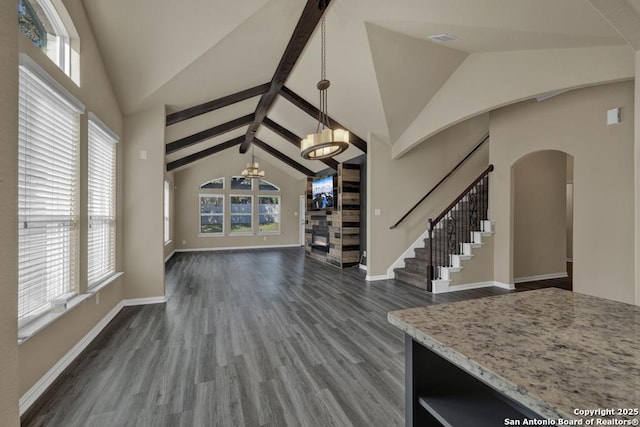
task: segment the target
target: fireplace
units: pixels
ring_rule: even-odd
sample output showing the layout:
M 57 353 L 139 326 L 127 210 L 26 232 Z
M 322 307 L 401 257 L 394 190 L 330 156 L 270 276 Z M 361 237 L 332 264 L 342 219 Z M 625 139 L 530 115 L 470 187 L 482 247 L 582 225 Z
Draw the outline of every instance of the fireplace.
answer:
M 323 231 L 318 230 L 314 230 L 312 234 L 312 238 L 311 245 L 312 250 L 315 250 L 328 253 L 330 246 L 330 240 L 328 231 L 322 230 Z

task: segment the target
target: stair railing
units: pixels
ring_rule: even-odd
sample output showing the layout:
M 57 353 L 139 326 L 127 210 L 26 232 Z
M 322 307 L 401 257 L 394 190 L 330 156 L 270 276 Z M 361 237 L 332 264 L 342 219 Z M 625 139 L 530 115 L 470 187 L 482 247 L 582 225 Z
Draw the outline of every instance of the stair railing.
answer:
M 441 269 L 436 267 L 452 267 L 452 255 L 463 254 L 463 243 L 471 243 L 471 233 L 475 231 L 481 231 L 482 221 L 487 219 L 488 207 L 488 174 L 494 170 L 492 163 L 436 218 L 428 220 L 428 244 L 427 291 L 432 291 L 432 281 L 442 278 Z
M 424 196 L 405 214 L 393 225 L 389 229 L 395 229 L 423 202 L 438 188 L 458 169 L 486 142 L 489 138 L 488 134 L 483 137 L 481 141 L 460 161 Z

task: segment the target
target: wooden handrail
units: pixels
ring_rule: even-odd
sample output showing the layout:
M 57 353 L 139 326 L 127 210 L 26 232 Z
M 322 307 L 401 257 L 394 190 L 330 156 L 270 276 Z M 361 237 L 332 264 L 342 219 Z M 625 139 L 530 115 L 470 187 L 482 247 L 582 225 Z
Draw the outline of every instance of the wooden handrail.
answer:
M 404 215 L 393 225 L 389 229 L 395 229 L 399 225 L 426 199 L 442 184 L 463 164 L 490 138 L 488 134 L 457 164 L 423 197 Z
M 430 230 L 432 231 L 441 219 L 452 209 L 457 205 L 459 201 L 463 199 L 470 190 L 483 179 L 486 175 L 494 170 L 494 165 L 490 164 L 479 176 L 479 177 L 472 182 L 448 207 L 443 210 L 443 212 L 434 219 L 429 219 L 428 221 Z

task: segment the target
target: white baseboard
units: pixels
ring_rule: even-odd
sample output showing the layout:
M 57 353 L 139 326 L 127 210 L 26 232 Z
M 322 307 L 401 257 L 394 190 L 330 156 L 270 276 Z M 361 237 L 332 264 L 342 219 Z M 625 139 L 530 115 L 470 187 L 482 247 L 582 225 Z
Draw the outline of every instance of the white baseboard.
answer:
M 505 289 L 509 290 L 513 290 L 515 289 L 515 285 L 514 284 L 510 284 L 499 282 L 493 282 L 494 284 L 494 286 Z
M 35 384 L 19 399 L 19 410 L 21 417 L 46 390 L 58 377 L 80 354 L 97 336 L 121 310 L 124 306 L 123 301 L 121 301 L 102 319 L 68 352 Z
M 359 264 L 359 269 L 364 270 L 362 271 L 367 271 L 367 266 L 362 264 Z
M 19 412 L 21 416 L 27 411 L 46 390 L 99 334 L 125 306 L 130 306 L 163 303 L 168 299 L 164 296 L 160 297 L 155 297 L 131 299 L 121 301 L 103 318 L 75 345 L 35 384 L 19 399 Z
M 173 256 L 176 252 L 176 250 L 173 250 L 165 259 L 164 261 L 165 263 L 169 261 Z
M 541 275 L 529 276 L 517 278 L 514 278 L 514 284 L 529 282 L 533 281 L 546 280 L 551 279 L 564 278 L 568 277 L 567 272 L 557 272 L 559 273 L 554 273 Z
M 514 290 L 515 286 L 512 284 L 505 284 L 500 282 L 492 281 L 488 281 L 484 282 L 480 282 L 468 284 L 454 285 L 449 286 L 446 290 L 435 291 L 432 293 L 445 293 L 466 290 L 482 288 L 491 287 L 497 287 L 509 290 Z
M 226 247 L 203 248 L 183 249 L 176 249 L 175 252 L 197 252 L 220 251 L 238 250 L 255 249 L 268 249 L 281 248 L 298 247 L 302 246 L 298 243 L 293 244 L 275 245 L 262 245 L 248 246 Z
M 424 247 L 424 239 L 428 237 L 428 230 L 425 230 L 412 245 L 395 260 L 387 270 L 387 278 L 394 278 L 394 269 L 399 268 L 405 268 L 405 259 L 415 256 L 414 249 Z
M 374 281 L 387 280 L 391 278 L 387 275 L 374 275 L 376 276 L 370 275 L 366 275 L 365 280 L 368 281 Z

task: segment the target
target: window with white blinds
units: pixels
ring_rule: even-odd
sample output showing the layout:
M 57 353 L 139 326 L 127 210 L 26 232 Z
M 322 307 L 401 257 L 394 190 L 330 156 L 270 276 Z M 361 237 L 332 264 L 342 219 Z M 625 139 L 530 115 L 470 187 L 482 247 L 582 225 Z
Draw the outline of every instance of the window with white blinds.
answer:
M 88 130 L 88 212 L 89 217 L 88 228 L 88 286 L 91 288 L 115 273 L 115 245 L 116 241 L 115 214 L 116 158 L 116 149 L 117 137 L 97 119 L 90 115 Z
M 18 189 L 19 238 L 18 247 L 18 318 L 21 325 L 49 309 L 52 301 L 77 293 L 79 233 L 78 226 L 79 202 L 79 164 L 78 157 L 80 104 L 43 77 L 43 72 L 21 65 L 19 71 L 19 128 Z
M 165 180 L 164 183 L 164 241 L 166 245 L 170 240 L 170 182 Z

